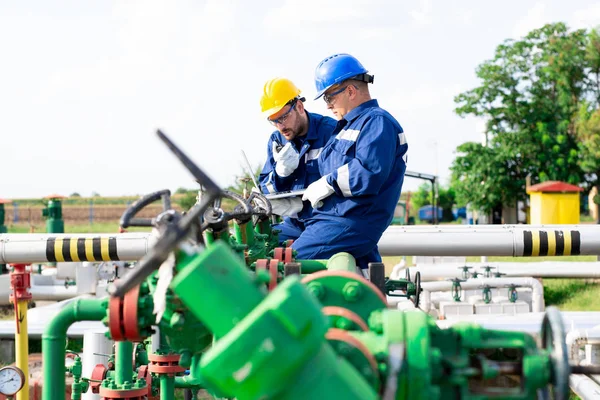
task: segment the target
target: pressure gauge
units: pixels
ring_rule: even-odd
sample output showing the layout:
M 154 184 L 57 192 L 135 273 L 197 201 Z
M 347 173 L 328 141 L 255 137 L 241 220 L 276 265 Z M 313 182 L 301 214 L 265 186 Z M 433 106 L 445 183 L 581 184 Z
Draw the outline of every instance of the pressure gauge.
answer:
M 18 368 L 14 366 L 7 366 L 0 369 L 0 393 L 7 396 L 12 396 L 21 390 L 24 385 L 25 381 L 25 377 L 23 372 Z
M 98 267 L 97 272 L 98 278 L 102 280 L 111 281 L 115 279 L 116 269 L 114 263 L 108 262 L 102 262 Z

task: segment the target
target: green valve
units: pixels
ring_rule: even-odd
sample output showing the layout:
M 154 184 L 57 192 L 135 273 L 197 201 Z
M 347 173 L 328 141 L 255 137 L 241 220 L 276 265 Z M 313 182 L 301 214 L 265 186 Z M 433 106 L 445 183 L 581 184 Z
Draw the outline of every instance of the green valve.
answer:
M 47 233 L 64 233 L 64 222 L 62 214 L 62 207 L 61 200 L 65 196 L 55 195 L 51 195 L 44 198 L 47 200 L 45 204 L 46 206 L 42 211 L 43 218 L 46 218 L 46 229 Z

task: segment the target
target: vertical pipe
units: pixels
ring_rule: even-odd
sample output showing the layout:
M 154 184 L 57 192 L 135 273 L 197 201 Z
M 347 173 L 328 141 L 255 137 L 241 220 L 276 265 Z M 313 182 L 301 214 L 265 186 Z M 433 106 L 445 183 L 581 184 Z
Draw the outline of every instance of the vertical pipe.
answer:
M 160 400 L 174 400 L 175 382 L 175 377 L 164 374 L 160 374 Z
M 133 383 L 133 363 L 132 359 L 133 355 L 133 343 L 128 341 L 121 341 L 116 343 L 115 359 L 115 383 L 120 386 L 126 382 Z
M 28 359 L 28 334 L 27 311 L 28 300 L 17 300 L 17 318 L 19 318 L 20 329 L 16 335 L 15 347 L 16 345 L 16 366 L 22 370 L 25 377 L 25 382 L 23 388 L 17 393 L 16 398 L 18 400 L 29 400 L 29 382 Z
M 44 383 L 42 391 L 44 400 L 64 399 L 65 391 L 65 344 L 67 337 L 67 330 L 74 323 L 78 321 L 101 321 L 106 315 L 107 299 L 76 299 L 68 304 L 56 314 L 54 318 L 49 322 L 44 331 L 42 337 L 43 371 Z
M 90 377 L 94 368 L 98 364 L 102 364 L 106 365 L 108 359 L 105 355 L 112 353 L 112 342 L 105 336 L 105 332 L 102 330 L 89 330 L 84 332 L 83 343 L 82 372 L 82 377 Z M 89 390 L 81 396 L 83 400 L 100 400 L 99 394 L 94 394 Z

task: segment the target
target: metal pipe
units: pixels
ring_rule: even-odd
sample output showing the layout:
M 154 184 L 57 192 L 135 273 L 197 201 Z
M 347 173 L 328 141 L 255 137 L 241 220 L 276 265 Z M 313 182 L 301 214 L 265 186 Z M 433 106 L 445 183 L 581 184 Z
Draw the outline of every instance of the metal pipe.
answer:
M 133 383 L 133 343 L 128 341 L 117 341 L 115 347 L 115 383 L 120 386 L 126 382 Z
M 197 353 L 192 356 L 189 375 L 180 376 L 176 376 L 174 383 L 176 388 L 181 388 L 198 389 L 202 388 L 202 384 L 201 375 L 200 371 L 201 353 Z
M 476 324 L 483 328 L 493 330 L 519 331 L 529 333 L 535 337 L 540 335 L 542 321 L 545 314 L 544 312 L 534 312 L 512 315 L 505 315 L 499 314 L 490 319 L 490 314 L 480 314 L 464 315 L 459 318 L 454 318 L 442 320 L 436 320 L 436 324 L 443 329 L 451 327 L 456 324 L 467 322 Z M 564 326 L 570 330 L 585 329 L 590 329 L 600 324 L 600 312 L 581 312 L 561 311 Z
M 383 234 L 378 244 L 379 251 L 382 256 L 413 255 L 432 256 L 511 256 L 518 257 L 527 256 L 580 255 L 600 255 L 600 227 L 594 226 L 590 228 L 572 230 L 567 226 L 563 226 L 559 229 L 508 229 L 480 231 L 441 229 L 437 231 L 417 230 L 412 231 L 389 229 Z
M 379 242 L 379 250 L 382 256 L 408 255 L 439 256 L 528 256 L 551 255 L 600 255 L 600 226 L 594 225 L 479 225 L 471 226 L 451 225 L 449 226 L 391 226 L 384 233 Z M 0 234 L 0 263 L 29 262 L 82 261 L 138 260 L 144 256 L 154 241 L 150 233 L 124 233 L 120 234 Z
M 571 225 L 555 224 L 519 224 L 515 225 L 505 224 L 484 224 L 480 225 L 390 225 L 386 230 L 390 232 L 396 232 L 400 231 L 405 232 L 420 232 L 425 231 L 440 232 L 463 231 L 475 231 L 479 232 L 484 231 L 521 230 L 598 230 L 597 225 L 589 224 L 575 224 Z
M 498 272 L 506 275 L 506 277 L 531 277 L 554 278 L 600 278 L 600 262 L 563 262 L 545 261 L 543 262 L 520 263 L 504 262 L 478 263 L 455 263 L 433 264 L 431 265 L 423 264 L 412 267 L 400 266 L 394 267 L 390 277 L 392 279 L 404 278 L 406 269 L 410 270 L 410 275 L 414 276 L 416 272 L 420 272 L 422 282 L 429 281 L 443 280 L 456 277 L 462 278 L 462 271 L 460 268 L 465 266 L 472 267 L 468 273 L 477 272 L 480 274 L 484 273 L 483 267 L 488 266 L 494 268 L 491 273 Z
M 27 312 L 28 304 L 28 300 L 15 300 L 17 303 L 17 313 L 16 317 L 19 318 L 19 330 L 15 334 L 15 340 L 16 358 L 15 363 L 17 367 L 21 369 L 25 377 L 23 388 L 16 394 L 16 400 L 29 400 L 29 362 L 28 329 Z
M 571 374 L 569 377 L 569 383 L 571 388 L 575 394 L 584 400 L 593 399 L 597 399 L 600 395 L 600 386 L 590 378 L 585 375 Z
M 105 330 L 89 330 L 84 333 L 83 340 L 82 372 L 82 376 L 86 377 L 90 377 L 94 369 L 97 364 L 102 364 L 106 366 L 108 360 L 108 356 L 112 351 L 112 342 L 105 336 Z M 89 390 L 81 396 L 83 400 L 101 400 L 99 394 L 95 394 L 90 390 Z
M 74 261 L 131 261 L 138 260 L 144 256 L 154 241 L 151 237 L 151 233 L 122 233 L 120 234 L 0 234 L 0 263 L 14 263 L 18 262 L 31 263 Z
M 540 312 L 544 311 L 545 307 L 543 295 L 543 286 L 539 281 L 533 278 L 479 278 L 475 279 L 470 279 L 460 283 L 461 289 L 480 289 L 483 285 L 487 285 L 492 288 L 497 287 L 505 287 L 512 284 L 524 287 L 530 287 L 532 290 L 532 312 Z M 453 282 L 445 281 L 439 281 L 435 282 L 422 282 L 423 292 L 420 294 L 423 301 L 422 309 L 427 312 L 431 306 L 431 292 L 446 291 L 451 291 L 453 288 Z
M 350 254 L 345 252 L 341 252 L 333 255 L 327 262 L 327 270 L 336 271 L 343 271 L 356 272 L 356 261 L 354 257 Z
M 64 398 L 65 388 L 65 344 L 67 336 L 67 330 L 72 324 L 78 321 L 101 321 L 106 315 L 107 299 L 76 299 L 65 306 L 52 320 L 47 326 L 42 336 L 43 370 L 44 382 L 42 399 L 59 399 Z
M 301 263 L 301 273 L 304 274 L 310 274 L 319 271 L 326 270 L 327 268 L 327 260 L 296 260 L 296 261 Z
M 160 400 L 174 400 L 175 386 L 175 377 L 168 374 L 159 374 L 160 386 Z

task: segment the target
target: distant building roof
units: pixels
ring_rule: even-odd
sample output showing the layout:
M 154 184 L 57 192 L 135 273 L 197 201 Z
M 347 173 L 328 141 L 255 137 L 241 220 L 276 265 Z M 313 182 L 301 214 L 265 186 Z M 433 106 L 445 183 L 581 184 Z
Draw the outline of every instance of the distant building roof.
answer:
M 578 186 L 559 181 L 547 181 L 531 186 L 527 189 L 527 193 L 538 192 L 580 192 L 584 189 L 579 187 Z

